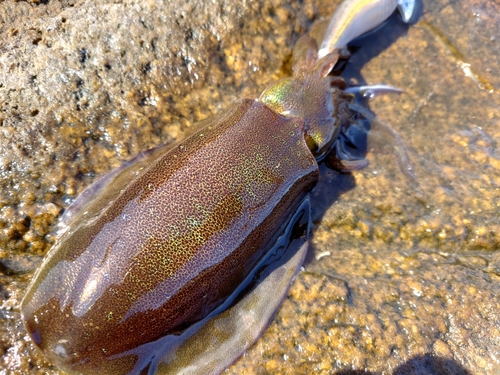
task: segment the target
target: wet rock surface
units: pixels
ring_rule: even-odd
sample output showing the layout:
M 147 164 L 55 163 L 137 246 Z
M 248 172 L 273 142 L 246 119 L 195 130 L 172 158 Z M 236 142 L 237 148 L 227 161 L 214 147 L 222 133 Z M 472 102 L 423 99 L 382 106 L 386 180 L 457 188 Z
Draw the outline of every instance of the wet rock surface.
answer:
M 228 373 L 363 374 L 492 374 L 500 371 L 500 324 L 498 295 L 500 291 L 500 156 L 499 37 L 500 6 L 495 2 L 469 0 L 460 2 L 424 1 L 419 22 L 408 28 L 395 17 L 381 30 L 355 43 L 361 47 L 353 56 L 343 74 L 350 83 L 383 83 L 405 89 L 405 94 L 378 97 L 368 104 L 379 120 L 392 125 L 407 146 L 418 185 L 401 175 L 393 156 L 369 152 L 370 166 L 347 176 L 322 168 L 322 179 L 313 193 L 314 225 L 311 256 L 304 271 L 298 276 L 285 303 L 263 338 L 230 369 Z M 65 207 L 94 180 L 142 150 L 183 137 L 193 123 L 217 113 L 237 97 L 256 97 L 268 84 L 289 73 L 291 47 L 315 19 L 329 16 L 337 4 L 320 1 L 290 2 L 110 2 L 6 2 L 0 2 L 0 151 L 0 368 L 11 374 L 59 373 L 34 349 L 20 323 L 18 305 L 33 271 L 54 240 L 53 231 Z

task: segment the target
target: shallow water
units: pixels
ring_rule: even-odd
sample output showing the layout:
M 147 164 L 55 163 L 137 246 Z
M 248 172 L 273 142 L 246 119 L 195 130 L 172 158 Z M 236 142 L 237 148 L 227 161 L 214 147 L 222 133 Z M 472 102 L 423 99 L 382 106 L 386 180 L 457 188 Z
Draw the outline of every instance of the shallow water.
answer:
M 314 223 L 311 254 L 305 271 L 298 276 L 285 303 L 265 336 L 228 373 L 340 373 L 347 370 L 364 370 L 376 373 L 418 373 L 407 370 L 415 363 L 436 373 L 445 367 L 474 374 L 488 374 L 500 371 L 500 325 L 498 295 L 500 291 L 500 145 L 500 79 L 497 72 L 500 66 L 500 4 L 488 1 L 424 1 L 422 12 L 415 25 L 407 27 L 394 16 L 384 28 L 354 43 L 359 46 L 343 74 L 350 83 L 387 84 L 406 90 L 404 94 L 380 96 L 368 103 L 377 118 L 393 127 L 407 146 L 419 187 L 403 177 L 391 155 L 369 154 L 370 166 L 349 176 L 322 168 L 322 180 L 313 193 Z M 2 264 L 0 270 L 1 313 L 0 368 L 9 373 L 54 372 L 27 340 L 19 321 L 18 305 L 30 273 L 53 240 L 50 234 L 59 212 L 99 175 L 141 150 L 183 135 L 190 121 L 197 121 L 227 106 L 232 98 L 243 96 L 254 97 L 270 83 L 289 72 L 290 47 L 315 17 L 328 16 L 336 5 L 325 2 L 283 3 L 277 2 L 241 4 L 241 10 L 221 2 L 229 14 L 239 12 L 239 17 L 221 16 L 222 22 L 212 24 L 213 30 L 199 27 L 187 44 L 219 45 L 210 38 L 220 38 L 222 49 L 208 49 L 198 55 L 178 41 L 169 47 L 190 50 L 190 59 L 176 61 L 183 70 L 181 77 L 163 84 L 157 76 L 169 66 L 154 66 L 150 75 L 141 76 L 126 68 L 120 94 L 119 78 L 103 75 L 117 87 L 108 91 L 111 101 L 95 96 L 85 99 L 86 92 L 72 81 L 60 85 L 70 99 L 82 104 L 88 99 L 90 109 L 71 113 L 57 104 L 58 94 L 44 95 L 47 108 L 68 119 L 50 131 L 41 126 L 41 139 L 33 129 L 17 127 L 12 112 L 4 111 L 2 148 L 8 150 L 2 160 L 2 195 L 0 210 Z M 62 10 L 68 29 L 81 10 L 77 6 Z M 101 65 L 96 51 L 90 50 L 87 65 Z M 81 52 L 66 63 L 74 70 L 82 60 Z M 17 147 L 13 151 L 4 140 L 13 139 L 14 133 L 22 135 L 15 139 Z M 90 92 L 103 82 L 96 80 L 87 88 Z
M 393 23 L 360 42 L 362 47 L 351 60 L 344 76 L 361 83 L 382 83 L 405 89 L 405 94 L 380 97 L 369 104 L 380 120 L 391 125 L 406 144 L 420 186 L 416 187 L 401 174 L 390 155 L 371 154 L 369 167 L 348 177 L 328 171 L 314 193 L 317 221 L 312 242 L 319 260 L 313 259 L 292 289 L 290 296 L 272 328 L 249 356 L 266 358 L 259 363 L 270 372 L 315 371 L 326 373 L 351 369 L 388 373 L 418 373 L 418 365 L 435 373 L 468 371 L 473 374 L 494 373 L 499 369 L 498 313 L 500 228 L 500 172 L 499 81 L 496 72 L 499 66 L 498 23 L 500 15 L 498 5 L 484 2 L 424 2 L 423 13 L 416 24 L 407 29 L 402 25 Z M 271 340 L 272 334 L 291 349 L 280 351 Z M 318 208 L 323 201 L 327 208 Z

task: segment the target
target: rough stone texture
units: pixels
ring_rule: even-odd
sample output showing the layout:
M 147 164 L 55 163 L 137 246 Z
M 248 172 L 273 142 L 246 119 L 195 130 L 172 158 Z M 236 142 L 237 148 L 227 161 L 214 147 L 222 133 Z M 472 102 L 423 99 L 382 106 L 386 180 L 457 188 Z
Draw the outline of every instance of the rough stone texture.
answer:
M 362 47 L 351 59 L 343 75 L 353 83 L 384 83 L 405 89 L 405 94 L 377 97 L 369 106 L 381 121 L 391 124 L 407 145 L 419 186 L 406 179 L 398 170 L 391 155 L 369 154 L 370 167 L 347 176 L 322 168 L 322 180 L 313 193 L 315 223 L 312 241 L 314 251 L 304 272 L 299 275 L 275 321 L 261 340 L 228 372 L 252 374 L 491 374 L 500 372 L 500 276 L 500 109 L 500 44 L 500 5 L 497 1 L 471 0 L 457 2 L 425 0 L 420 20 L 408 29 L 394 16 L 385 28 L 356 43 Z M 0 297 L 0 369 L 9 374 L 58 373 L 34 350 L 19 321 L 18 304 L 33 269 L 54 240 L 51 234 L 61 212 L 81 191 L 99 176 L 145 148 L 183 137 L 192 123 L 216 113 L 233 99 L 241 96 L 254 97 L 270 83 L 289 73 L 290 48 L 315 18 L 328 16 L 339 2 L 314 1 L 292 2 L 278 1 L 150 2 L 20 1 L 0 1 Z

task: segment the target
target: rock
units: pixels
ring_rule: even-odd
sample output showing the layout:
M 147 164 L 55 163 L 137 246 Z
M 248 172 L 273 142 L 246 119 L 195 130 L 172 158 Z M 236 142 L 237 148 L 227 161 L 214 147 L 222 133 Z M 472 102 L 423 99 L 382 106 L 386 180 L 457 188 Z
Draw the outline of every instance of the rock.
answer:
M 500 203 L 499 98 L 495 94 L 500 85 L 499 13 L 493 2 L 473 0 L 454 3 L 424 0 L 424 10 L 416 26 L 405 27 L 395 16 L 382 30 L 356 42 L 361 48 L 353 55 L 343 74 L 352 83 L 386 84 L 405 89 L 405 94 L 378 97 L 369 104 L 379 120 L 391 124 L 408 147 L 419 187 L 404 179 L 390 155 L 368 154 L 371 166 L 347 176 L 322 168 L 322 180 L 313 193 L 315 224 L 311 242 L 316 253 L 332 254 L 307 262 L 306 271 L 299 275 L 274 323 L 262 338 L 228 373 L 347 374 L 351 370 L 405 374 L 488 374 L 500 372 L 499 320 L 499 296 Z M 314 19 L 329 16 L 339 1 L 308 0 L 304 2 L 188 1 L 111 2 L 23 1 L 0 1 L 0 105 L 0 256 L 6 260 L 0 270 L 0 330 L 1 368 L 17 373 L 56 373 L 33 347 L 20 324 L 18 307 L 35 261 L 51 247 L 55 225 L 67 205 L 97 178 L 144 149 L 184 137 L 194 123 L 218 112 L 238 97 L 255 97 L 269 84 L 290 73 L 291 48 L 299 36 L 305 33 Z

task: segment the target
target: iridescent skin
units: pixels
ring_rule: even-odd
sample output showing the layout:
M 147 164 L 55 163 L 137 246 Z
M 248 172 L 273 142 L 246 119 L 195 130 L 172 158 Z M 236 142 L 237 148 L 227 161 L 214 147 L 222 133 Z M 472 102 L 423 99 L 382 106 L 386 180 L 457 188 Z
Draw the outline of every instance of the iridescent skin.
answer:
M 90 188 L 70 208 L 64 219 L 64 230 L 35 275 L 22 303 L 23 319 L 27 330 L 35 343 L 52 363 L 71 374 L 105 374 L 174 373 L 190 366 L 199 353 L 201 366 L 192 371 L 200 373 L 219 373 L 256 340 L 272 317 L 302 261 L 307 248 L 306 241 L 282 245 L 300 220 L 308 222 L 307 194 L 318 181 L 318 161 L 338 145 L 337 141 L 351 115 L 350 104 L 354 97 L 342 91 L 346 85 L 340 78 L 327 76 L 339 57 L 337 49 L 318 60 L 316 42 L 307 36 L 301 39 L 294 50 L 293 77 L 281 81 L 264 92 L 259 100 L 244 99 L 237 102 L 222 115 L 206 122 L 200 130 L 179 144 L 157 148 L 137 157 Z M 294 248 L 298 255 L 285 255 L 287 261 L 273 271 L 236 305 L 226 306 L 245 282 L 254 278 L 253 273 L 277 247 Z M 207 365 L 226 355 L 219 353 L 217 347 L 207 349 L 198 347 L 213 340 L 226 347 L 227 359 L 221 364 Z M 219 327 L 238 327 L 228 333 Z
M 177 333 L 205 316 L 223 301 L 260 259 L 266 244 L 272 241 L 285 218 L 290 216 L 317 180 L 318 174 L 316 161 L 308 150 L 303 137 L 303 124 L 300 120 L 283 118 L 257 101 L 242 100 L 231 108 L 223 120 L 209 125 L 152 162 L 151 166 L 131 182 L 108 207 L 103 209 L 95 205 L 64 234 L 41 268 L 23 302 L 23 311 L 28 330 L 51 360 L 63 369 L 61 351 L 79 354 L 71 360 L 76 363 L 82 358 L 90 358 L 98 363 L 106 358 L 172 333 Z M 59 343 L 69 337 L 71 342 Z

